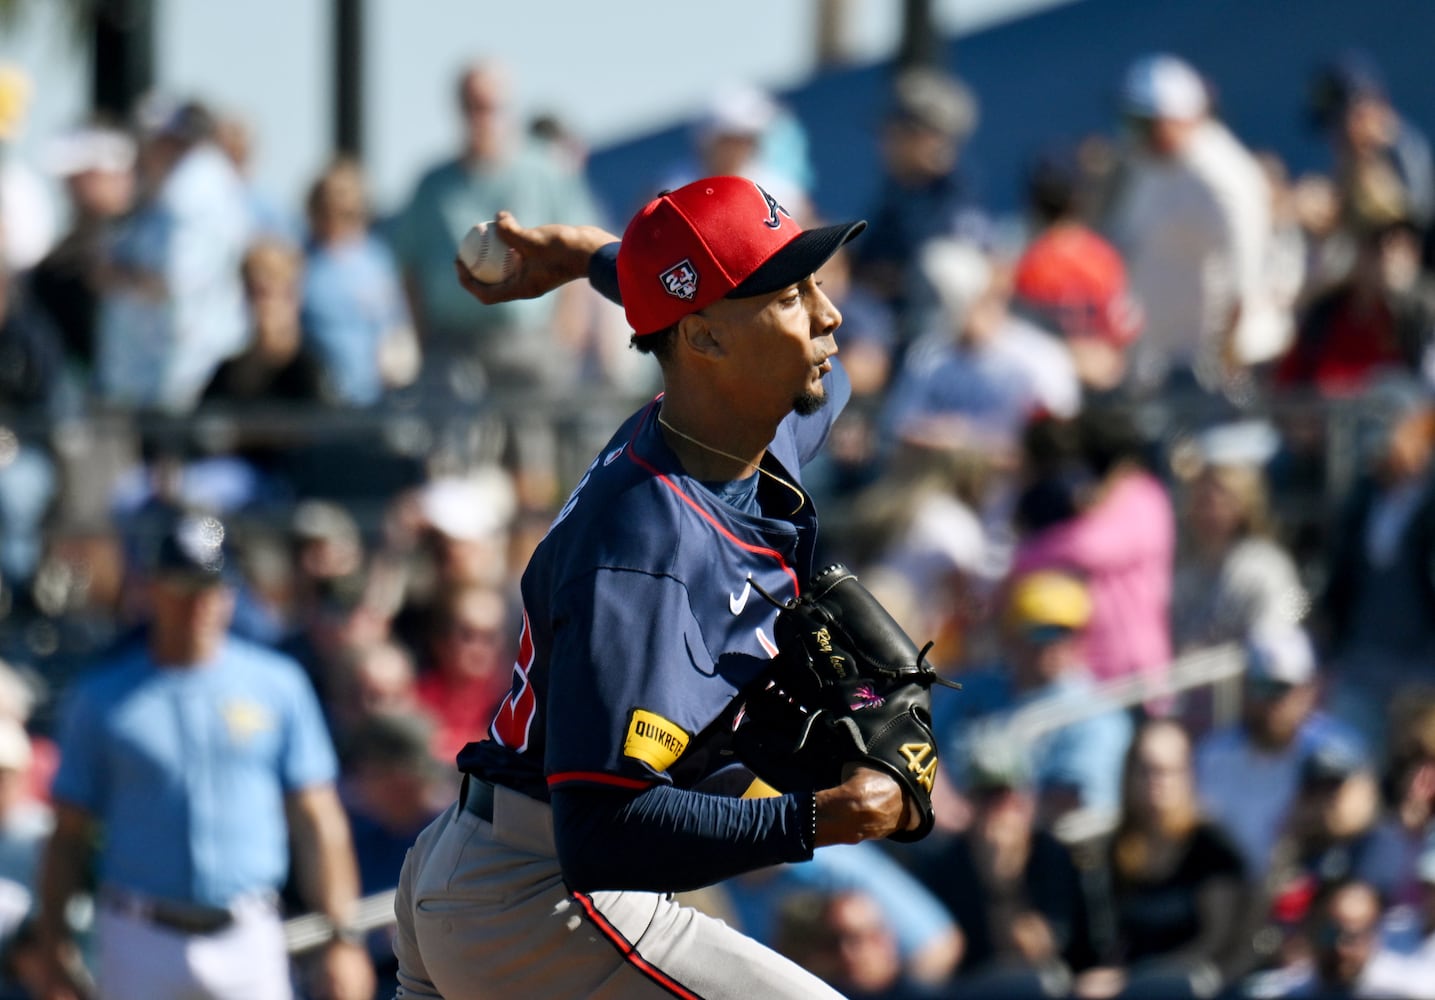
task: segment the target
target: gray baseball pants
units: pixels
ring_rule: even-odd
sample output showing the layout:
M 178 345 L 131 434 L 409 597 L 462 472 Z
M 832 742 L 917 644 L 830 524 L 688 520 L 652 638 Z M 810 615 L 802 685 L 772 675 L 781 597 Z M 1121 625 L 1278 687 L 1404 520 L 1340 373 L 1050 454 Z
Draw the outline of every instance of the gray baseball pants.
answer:
M 550 807 L 500 786 L 494 789 L 491 823 L 455 804 L 422 833 L 406 858 L 396 898 L 399 1000 L 576 1000 L 645 1000 L 651 998 L 841 1000 L 840 995 L 798 966 L 718 920 L 657 893 L 622 891 L 571 893 L 564 885 L 556 856 Z

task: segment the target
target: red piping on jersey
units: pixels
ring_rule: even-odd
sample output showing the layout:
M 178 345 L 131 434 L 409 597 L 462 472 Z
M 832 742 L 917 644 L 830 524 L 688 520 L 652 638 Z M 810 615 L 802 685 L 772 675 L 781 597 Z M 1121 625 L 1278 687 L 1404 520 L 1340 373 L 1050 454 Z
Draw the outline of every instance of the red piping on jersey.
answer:
M 626 451 L 631 460 L 650 473 L 678 496 L 721 535 L 729 541 L 748 552 L 773 558 L 792 582 L 795 594 L 800 594 L 800 586 L 796 574 L 787 564 L 781 553 L 773 549 L 749 544 L 733 535 L 667 476 L 638 454 L 633 446 L 639 429 L 646 422 L 648 413 L 663 397 L 659 394 L 650 404 L 634 431 Z
M 700 996 L 682 985 L 644 958 L 632 943 L 598 909 L 592 897 L 584 893 L 574 892 L 572 896 L 598 930 L 620 953 L 627 962 L 648 978 L 674 996 L 688 1000 L 703 1000 Z
M 528 614 L 525 607 L 523 611 L 519 650 L 513 668 L 518 680 L 517 690 L 509 693 L 498 706 L 489 729 L 490 736 L 503 746 L 512 748 L 521 753 L 527 750 L 532 722 L 535 716 L 536 695 L 529 677 L 536 656 Z M 517 722 L 523 719 L 520 731 Z
M 561 772 L 548 776 L 546 780 L 548 787 L 552 788 L 566 783 L 579 781 L 603 784 L 632 789 L 645 789 L 653 786 L 656 782 L 609 774 L 602 772 L 572 771 Z

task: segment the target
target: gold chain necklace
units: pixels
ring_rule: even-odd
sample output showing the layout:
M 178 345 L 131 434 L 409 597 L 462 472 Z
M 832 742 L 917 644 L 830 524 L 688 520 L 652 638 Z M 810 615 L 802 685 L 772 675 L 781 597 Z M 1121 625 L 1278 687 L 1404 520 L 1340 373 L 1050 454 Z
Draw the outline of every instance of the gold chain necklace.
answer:
M 659 412 L 657 419 L 659 424 L 682 439 L 709 452 L 742 464 L 746 466 L 749 460 L 709 445 L 679 430 L 666 421 Z M 797 506 L 786 516 L 791 517 L 801 510 L 805 502 L 805 496 L 799 488 L 789 481 L 767 470 L 759 462 L 754 464 L 758 473 L 782 485 L 797 497 Z

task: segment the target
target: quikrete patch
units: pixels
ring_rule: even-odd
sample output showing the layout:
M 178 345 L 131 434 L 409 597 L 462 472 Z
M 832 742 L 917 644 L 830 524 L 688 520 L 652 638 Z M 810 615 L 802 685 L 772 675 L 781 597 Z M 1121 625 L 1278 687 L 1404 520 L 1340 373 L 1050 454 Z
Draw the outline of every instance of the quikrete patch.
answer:
M 659 772 L 667 770 L 684 752 L 690 739 L 689 734 L 676 724 L 654 713 L 641 709 L 634 709 L 631 717 L 623 747 L 624 756 L 641 761 Z

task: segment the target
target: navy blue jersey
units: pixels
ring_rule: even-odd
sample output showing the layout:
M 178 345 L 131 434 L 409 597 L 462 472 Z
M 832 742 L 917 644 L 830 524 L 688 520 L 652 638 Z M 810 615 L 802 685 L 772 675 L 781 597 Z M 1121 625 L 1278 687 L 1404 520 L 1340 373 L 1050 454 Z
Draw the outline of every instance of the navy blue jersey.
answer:
M 790 598 L 812 574 L 817 524 L 810 497 L 791 515 L 796 498 L 780 485 L 760 476 L 759 500 L 766 517 L 740 513 L 683 471 L 657 425 L 661 395 L 627 420 L 598 454 L 535 551 L 522 579 L 523 625 L 511 692 L 496 714 L 486 740 L 468 745 L 459 756 L 459 768 L 546 800 L 549 789 L 575 783 L 639 790 L 658 784 L 717 791 L 734 791 L 750 779 L 725 751 L 736 696 L 771 658 L 775 608 L 755 593 L 751 580 L 779 599 Z M 825 381 L 830 404 L 811 416 L 784 419 L 762 463 L 765 470 L 800 487 L 800 468 L 816 454 L 851 391 L 837 359 Z

